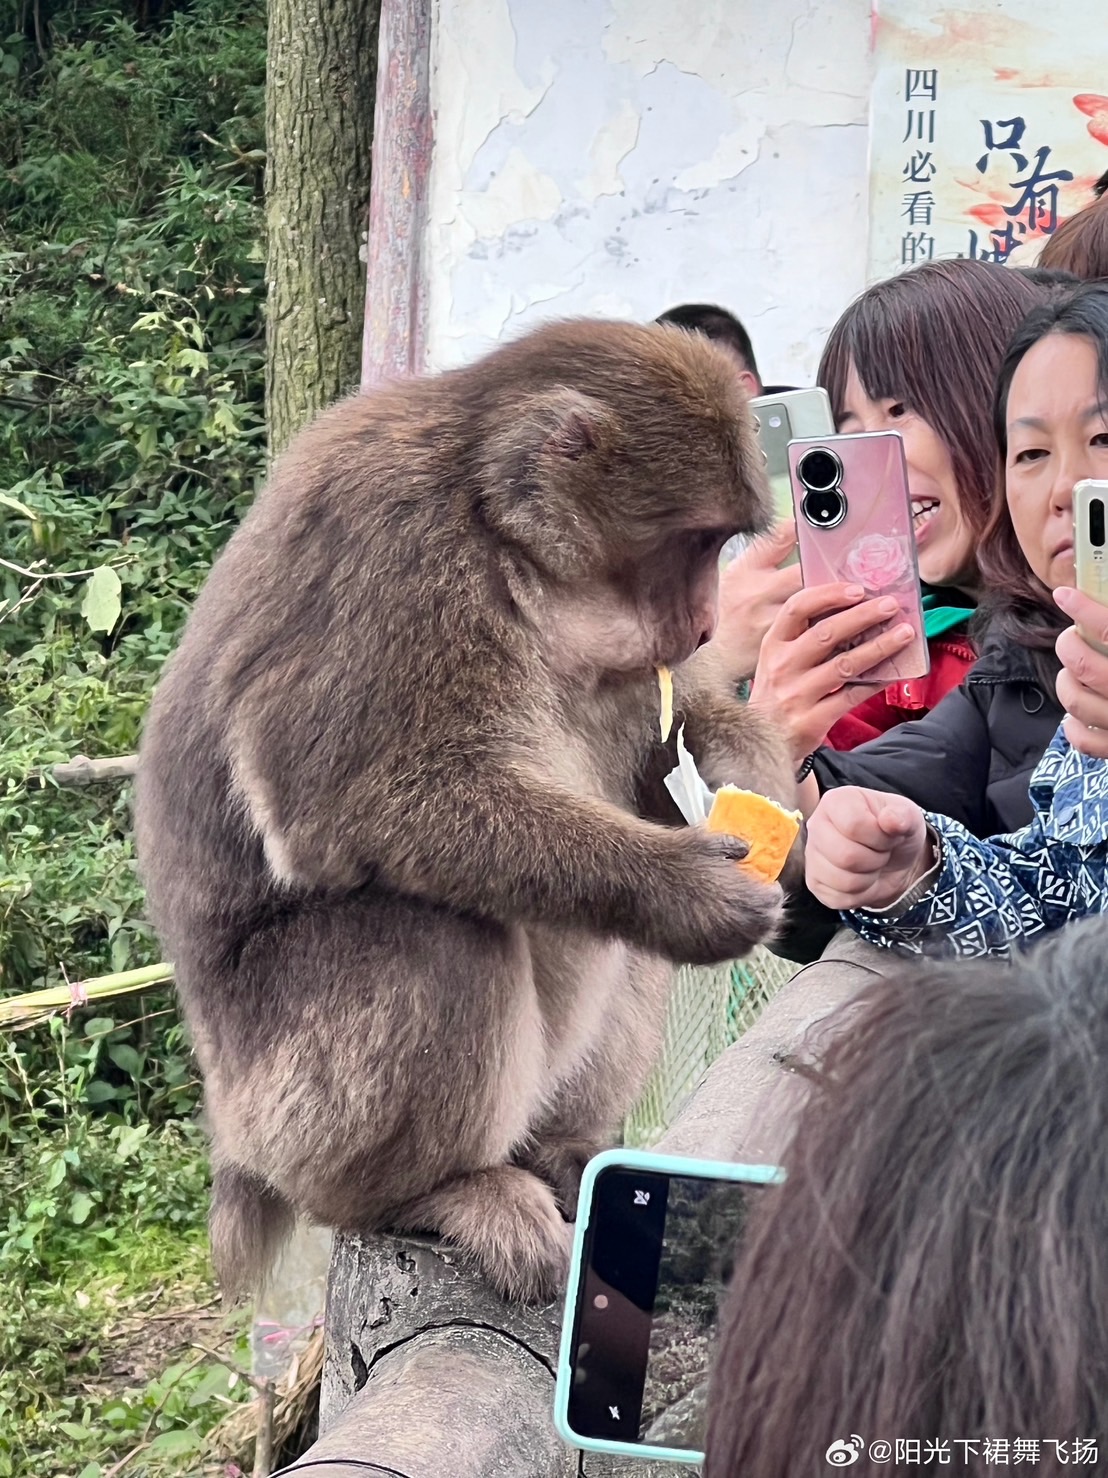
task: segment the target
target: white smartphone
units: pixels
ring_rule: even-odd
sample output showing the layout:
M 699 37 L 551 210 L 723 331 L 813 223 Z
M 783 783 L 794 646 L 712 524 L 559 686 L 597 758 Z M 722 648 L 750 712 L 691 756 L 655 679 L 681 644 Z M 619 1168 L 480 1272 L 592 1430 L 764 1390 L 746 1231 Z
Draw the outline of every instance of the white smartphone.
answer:
M 1087 479 L 1076 483 L 1073 494 L 1074 550 L 1077 589 L 1102 605 L 1108 606 L 1108 480 Z M 1108 648 L 1082 630 L 1083 637 L 1097 650 L 1108 656 Z
M 729 1282 L 735 1254 L 753 1203 L 785 1175 L 777 1166 L 708 1162 L 619 1148 L 595 1157 L 585 1169 L 580 1193 L 555 1392 L 555 1425 L 571 1446 L 629 1456 L 693 1463 L 703 1460 L 709 1368 L 721 1304 Z
M 830 436 L 836 431 L 829 398 L 825 390 L 819 387 L 785 392 L 753 398 L 749 403 L 756 420 L 757 433 L 773 495 L 775 516 L 780 519 L 794 516 L 789 471 L 788 444 L 792 439 Z M 736 536 L 724 546 L 721 558 L 725 566 L 749 545 L 749 538 Z M 797 561 L 799 555 L 795 552 L 783 563 L 782 568 Z

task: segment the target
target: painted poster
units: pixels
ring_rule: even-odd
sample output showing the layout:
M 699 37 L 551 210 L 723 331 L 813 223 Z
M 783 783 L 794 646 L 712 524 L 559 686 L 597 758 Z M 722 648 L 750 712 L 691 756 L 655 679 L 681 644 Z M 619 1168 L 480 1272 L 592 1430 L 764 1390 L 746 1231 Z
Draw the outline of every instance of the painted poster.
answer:
M 1108 29 L 1104 0 L 1072 0 L 1062 9 L 1036 0 L 962 0 L 956 10 L 912 0 L 879 0 L 872 9 L 875 73 L 871 107 L 869 280 L 873 281 L 931 258 L 962 256 L 1004 262 L 1015 252 L 1026 262 L 1058 224 L 1090 201 L 1094 182 L 1108 167 Z

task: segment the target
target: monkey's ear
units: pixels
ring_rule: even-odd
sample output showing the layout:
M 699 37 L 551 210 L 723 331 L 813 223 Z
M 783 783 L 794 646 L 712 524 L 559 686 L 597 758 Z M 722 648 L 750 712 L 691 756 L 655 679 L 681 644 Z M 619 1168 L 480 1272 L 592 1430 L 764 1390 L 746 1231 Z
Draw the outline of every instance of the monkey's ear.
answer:
M 567 577 L 580 570 L 594 537 L 580 514 L 598 502 L 587 486 L 603 477 L 603 460 L 617 442 L 620 428 L 616 416 L 601 402 L 565 385 L 524 398 L 485 441 L 483 476 L 485 506 L 491 523 L 514 543 L 525 548 L 548 570 Z
M 539 450 L 545 454 L 578 462 L 590 453 L 604 450 L 610 444 L 615 427 L 611 411 L 595 399 L 569 387 L 561 386 L 535 399 L 530 408 L 532 423 L 538 437 L 543 436 Z

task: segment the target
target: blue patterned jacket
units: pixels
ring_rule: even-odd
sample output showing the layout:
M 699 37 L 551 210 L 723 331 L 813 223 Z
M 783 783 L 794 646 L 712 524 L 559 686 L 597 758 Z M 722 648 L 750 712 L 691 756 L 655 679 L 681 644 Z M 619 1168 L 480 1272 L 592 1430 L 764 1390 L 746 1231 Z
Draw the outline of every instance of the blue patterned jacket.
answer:
M 974 957 L 1005 954 L 1042 934 L 1085 916 L 1108 912 L 1108 762 L 1090 758 L 1071 748 L 1060 727 L 1030 780 L 1033 822 L 1015 833 L 979 840 L 951 819 L 926 812 L 928 822 L 942 842 L 941 872 L 926 895 L 897 917 L 890 918 L 860 910 L 842 914 L 845 921 L 869 942 L 914 955 Z

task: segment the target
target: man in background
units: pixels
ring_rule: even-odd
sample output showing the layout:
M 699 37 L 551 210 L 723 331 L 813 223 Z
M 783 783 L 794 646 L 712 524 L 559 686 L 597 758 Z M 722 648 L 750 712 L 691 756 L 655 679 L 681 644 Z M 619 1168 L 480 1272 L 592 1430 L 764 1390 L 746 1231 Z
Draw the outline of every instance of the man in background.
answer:
M 734 357 L 739 367 L 739 378 L 750 396 L 754 397 L 769 393 L 780 393 L 796 387 L 775 385 L 767 386 L 763 385 L 758 369 L 750 337 L 742 323 L 728 311 L 716 305 L 704 304 L 684 304 L 671 308 L 654 320 L 660 324 L 667 323 L 691 332 L 698 333 L 716 342 Z

